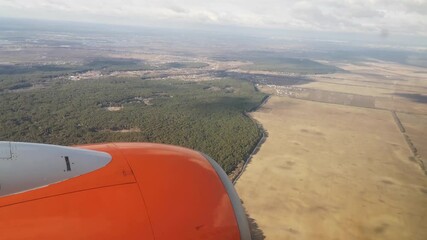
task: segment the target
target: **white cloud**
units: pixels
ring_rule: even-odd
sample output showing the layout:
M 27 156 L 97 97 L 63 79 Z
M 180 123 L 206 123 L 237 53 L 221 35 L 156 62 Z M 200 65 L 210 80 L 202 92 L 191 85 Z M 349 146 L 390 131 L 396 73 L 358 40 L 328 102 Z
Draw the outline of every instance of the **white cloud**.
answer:
M 302 29 L 328 31 L 370 32 L 375 31 L 379 32 L 386 28 L 390 34 L 397 33 L 427 35 L 427 0 L 320 0 L 302 1 L 280 0 L 208 0 L 183 0 L 179 1 L 169 0 L 77 0 L 70 1 L 63 0 L 0 0 L 0 16 L 29 17 L 74 20 L 86 20 L 111 23 L 116 22 L 132 24 L 151 24 L 155 23 L 164 24 L 199 24 L 208 23 L 213 24 L 292 29 Z

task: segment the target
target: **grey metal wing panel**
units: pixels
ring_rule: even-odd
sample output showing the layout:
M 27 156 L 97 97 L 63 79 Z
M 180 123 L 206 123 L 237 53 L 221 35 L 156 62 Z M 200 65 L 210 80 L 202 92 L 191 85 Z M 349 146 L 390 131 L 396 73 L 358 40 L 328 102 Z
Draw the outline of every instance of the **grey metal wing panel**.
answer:
M 106 166 L 113 159 L 108 153 L 54 145 L 28 143 L 10 142 L 0 142 L 0 197 L 47 186 L 59 182 L 91 172 Z

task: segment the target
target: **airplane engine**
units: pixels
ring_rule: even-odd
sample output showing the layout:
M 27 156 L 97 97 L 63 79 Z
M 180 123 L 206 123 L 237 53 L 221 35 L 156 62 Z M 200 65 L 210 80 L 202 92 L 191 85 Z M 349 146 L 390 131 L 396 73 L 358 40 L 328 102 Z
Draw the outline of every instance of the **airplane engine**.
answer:
M 247 219 L 239 198 L 227 176 L 216 162 L 204 154 L 185 148 L 167 145 L 147 143 L 117 143 L 86 145 L 73 147 L 28 143 L 0 142 L 0 239 L 122 239 L 167 240 L 180 239 L 251 240 Z

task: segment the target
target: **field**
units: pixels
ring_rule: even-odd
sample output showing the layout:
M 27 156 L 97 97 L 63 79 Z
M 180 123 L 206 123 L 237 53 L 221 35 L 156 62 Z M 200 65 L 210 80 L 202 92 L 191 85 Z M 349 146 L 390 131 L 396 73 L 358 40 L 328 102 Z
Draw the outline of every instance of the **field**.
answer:
M 427 235 L 425 224 L 427 213 L 427 178 L 416 162 L 410 161 L 411 154 L 389 111 L 321 103 L 275 96 L 262 108 L 251 115 L 263 125 L 269 136 L 253 159 L 236 185 L 238 191 L 250 216 L 254 218 L 267 239 L 426 239 Z
M 427 239 L 427 231 L 424 227 L 427 218 L 427 148 L 427 118 L 427 96 L 426 73 L 423 68 L 371 59 L 367 61 L 341 62 L 324 62 L 338 66 L 343 72 L 319 75 L 305 75 L 307 81 L 293 84 L 270 83 L 257 85 L 261 91 L 274 95 L 264 107 L 251 115 L 263 125 L 269 137 L 252 159 L 236 186 L 249 214 L 259 226 L 261 239 L 263 235 L 268 239 Z
M 366 61 L 364 62 L 349 64 L 335 63 L 341 68 L 347 71 L 346 73 L 339 73 L 313 76 L 314 81 L 302 87 L 318 90 L 323 90 L 368 96 L 375 99 L 375 108 L 378 108 L 416 114 L 427 114 L 427 99 L 426 101 L 427 87 L 425 80 L 427 77 L 427 73 L 424 68 L 380 61 Z

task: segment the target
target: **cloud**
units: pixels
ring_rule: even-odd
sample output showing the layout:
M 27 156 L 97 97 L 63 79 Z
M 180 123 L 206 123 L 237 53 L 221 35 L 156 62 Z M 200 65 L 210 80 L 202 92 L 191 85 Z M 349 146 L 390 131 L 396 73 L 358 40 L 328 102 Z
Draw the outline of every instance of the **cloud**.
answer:
M 171 0 L 77 0 L 70 1 L 64 0 L 0 0 L 0 15 L 23 17 L 29 17 L 42 18 L 76 20 L 86 20 L 109 23 L 118 21 L 129 24 L 151 23 L 166 24 L 211 24 L 253 27 L 324 31 L 359 32 L 381 32 L 384 28 L 391 34 L 395 33 L 427 35 L 427 0 L 316 0 L 306 1 L 278 0 L 188 0 L 175 1 Z

